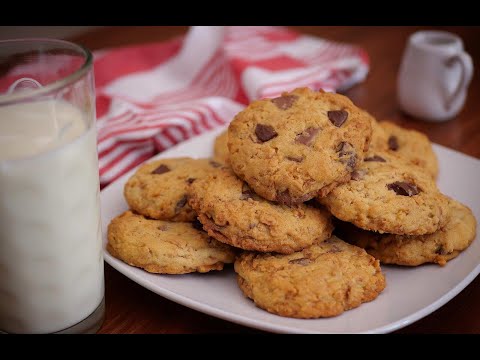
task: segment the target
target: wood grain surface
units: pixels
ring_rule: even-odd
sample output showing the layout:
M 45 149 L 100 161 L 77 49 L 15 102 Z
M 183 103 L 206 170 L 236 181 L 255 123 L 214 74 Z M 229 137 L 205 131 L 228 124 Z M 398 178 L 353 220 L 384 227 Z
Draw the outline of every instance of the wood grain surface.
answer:
M 426 132 L 432 141 L 476 157 L 480 159 L 480 73 L 476 72 L 470 86 L 467 102 L 461 113 L 454 119 L 444 123 L 431 123 L 414 120 L 400 111 L 396 99 L 396 78 L 406 41 L 410 34 L 425 27 L 291 27 L 300 32 L 339 41 L 348 42 L 362 46 L 369 54 L 371 62 L 370 73 L 365 81 L 345 92 L 356 104 L 366 109 L 378 119 L 389 119 L 403 126 Z M 176 304 L 153 293 L 130 280 L 105 263 L 106 299 L 106 319 L 99 333 L 260 333 L 258 331 L 215 318 Z M 480 276 L 456 297 L 440 309 L 413 324 L 398 331 L 402 333 L 480 333 Z M 104 28 L 70 39 L 86 46 L 92 50 L 111 47 L 160 41 L 183 34 L 187 31 L 187 27 L 118 27 Z M 480 64 L 480 27 L 435 27 L 454 32 L 462 37 L 466 48 L 472 57 L 474 65 Z

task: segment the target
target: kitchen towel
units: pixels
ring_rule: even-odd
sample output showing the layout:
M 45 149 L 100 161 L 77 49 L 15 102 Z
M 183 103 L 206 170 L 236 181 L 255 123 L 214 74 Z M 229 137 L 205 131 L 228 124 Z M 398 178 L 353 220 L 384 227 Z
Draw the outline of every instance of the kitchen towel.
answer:
M 94 52 L 94 64 L 97 100 L 97 117 L 100 182 L 103 187 L 148 158 L 187 139 L 227 123 L 253 99 L 278 97 L 282 92 L 305 86 L 317 90 L 336 91 L 344 89 L 364 80 L 369 70 L 369 61 L 367 53 L 359 47 L 301 34 L 283 27 L 198 27 L 191 27 L 186 35 L 166 42 L 102 50 Z

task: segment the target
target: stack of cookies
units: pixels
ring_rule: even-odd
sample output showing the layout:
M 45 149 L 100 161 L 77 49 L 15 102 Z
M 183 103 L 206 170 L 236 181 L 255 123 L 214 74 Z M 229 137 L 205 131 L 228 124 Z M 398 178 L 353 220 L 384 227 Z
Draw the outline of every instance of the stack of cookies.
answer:
M 377 297 L 387 285 L 379 263 L 416 266 L 428 262 L 444 265 L 471 244 L 475 236 L 476 221 L 468 207 L 440 193 L 435 182 L 438 171 L 437 161 L 428 138 L 418 132 L 401 128 L 389 122 L 379 122 L 342 95 L 312 91 L 303 87 L 274 99 L 256 100 L 233 119 L 227 131 L 216 139 L 213 159 L 161 159 L 141 166 L 125 185 L 124 195 L 131 209 L 111 221 L 108 231 L 108 250 L 115 257 L 151 272 L 169 274 L 222 270 L 225 264 L 234 262 L 239 288 L 259 307 L 277 315 L 300 318 L 314 318 L 335 316 Z

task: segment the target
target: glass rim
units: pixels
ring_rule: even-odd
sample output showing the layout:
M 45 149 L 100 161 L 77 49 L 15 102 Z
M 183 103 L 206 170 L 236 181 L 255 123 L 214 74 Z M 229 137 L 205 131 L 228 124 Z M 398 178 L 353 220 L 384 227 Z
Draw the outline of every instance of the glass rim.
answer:
M 49 93 L 60 90 L 73 83 L 87 74 L 92 67 L 93 61 L 93 56 L 90 50 L 84 46 L 70 41 L 50 38 L 20 38 L 16 39 L 0 40 L 0 47 L 5 44 L 34 42 L 50 44 L 65 48 L 73 48 L 78 51 L 79 54 L 83 55 L 84 62 L 80 68 L 69 74 L 42 87 L 25 92 L 20 92 L 4 95 L 0 94 L 0 105 L 7 105 L 25 101 L 36 98 Z

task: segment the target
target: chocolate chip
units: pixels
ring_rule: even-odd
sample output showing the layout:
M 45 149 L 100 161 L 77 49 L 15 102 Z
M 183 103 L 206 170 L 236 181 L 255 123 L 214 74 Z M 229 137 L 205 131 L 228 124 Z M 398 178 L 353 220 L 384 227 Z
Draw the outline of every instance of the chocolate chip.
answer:
M 357 159 L 355 155 L 354 155 L 350 157 L 346 163 L 347 170 L 351 171 L 355 168 Z
M 437 246 L 437 247 L 435 251 L 435 254 L 442 255 L 446 255 L 452 253 L 450 252 L 449 252 L 445 249 L 444 248 L 442 245 L 441 245 Z
M 222 166 L 221 164 L 215 161 L 211 160 L 209 162 L 212 167 L 217 168 Z
M 203 227 L 202 223 L 197 219 L 195 219 L 195 221 L 191 223 L 193 228 L 195 228 L 197 230 L 204 230 Z
M 368 172 L 364 169 L 358 169 L 360 170 L 356 170 L 351 173 L 351 179 L 355 181 L 362 180 L 366 174 Z
M 346 155 L 348 155 L 354 151 L 353 145 L 352 144 L 348 142 L 342 141 L 337 145 L 336 150 L 339 154 L 340 157 L 342 157 Z
M 347 119 L 348 117 L 348 113 L 344 110 L 337 110 L 333 111 L 328 111 L 327 115 L 332 124 L 337 127 L 341 127 Z
M 291 197 L 289 193 L 289 191 L 288 189 L 284 191 L 276 194 L 276 201 L 284 205 L 290 206 L 294 204 Z
M 167 166 L 163 164 L 162 164 L 156 168 L 156 169 L 151 172 L 151 174 L 162 174 L 170 171 L 171 169 Z
M 188 178 L 186 181 L 190 184 L 191 184 L 197 179 L 193 178 Z
M 271 102 L 278 108 L 282 110 L 286 110 L 290 108 L 296 101 L 299 97 L 295 95 L 285 95 L 287 96 L 283 96 L 272 99 Z
M 185 194 L 177 203 L 175 209 L 175 213 L 177 213 L 186 205 L 187 201 L 187 197 Z
M 416 185 L 410 183 L 399 181 L 398 181 L 391 184 L 388 184 L 387 187 L 389 190 L 393 190 L 397 195 L 408 196 L 412 196 L 416 195 L 420 192 Z
M 301 162 L 304 160 L 303 157 L 287 156 L 286 158 L 291 161 L 298 162 L 300 163 Z
M 309 127 L 304 131 L 296 136 L 295 141 L 295 142 L 303 144 L 309 146 L 313 141 L 320 130 L 319 128 L 311 127 Z
M 269 125 L 257 124 L 255 129 L 255 133 L 257 137 L 261 142 L 265 142 L 270 140 L 276 137 L 278 134 L 274 129 L 273 127 Z
M 339 159 L 341 163 L 346 164 L 347 170 L 352 171 L 355 167 L 357 160 L 355 150 L 352 144 L 348 142 L 343 142 L 338 143 L 336 150 L 338 153 Z
M 242 200 L 246 200 L 250 198 L 253 198 L 255 194 L 250 188 L 247 184 L 244 183 L 242 187 L 242 194 L 240 198 Z
M 296 198 L 292 198 L 290 194 L 288 189 L 282 192 L 277 192 L 276 199 L 277 202 L 283 205 L 289 206 L 289 207 L 293 206 L 297 204 L 303 203 L 311 199 L 318 194 L 318 191 L 308 193 L 300 197 Z
M 393 135 L 389 137 L 388 141 L 388 145 L 390 150 L 397 151 L 399 147 L 398 140 L 396 136 Z
M 437 247 L 435 251 L 435 254 L 443 255 L 444 250 L 442 245 L 440 245 L 438 246 Z
M 369 162 L 386 162 L 386 160 L 380 156 L 376 155 L 373 155 L 375 156 L 365 158 L 364 161 Z
M 307 258 L 300 258 L 298 259 L 294 259 L 289 261 L 289 264 L 294 264 L 304 266 L 306 266 L 312 263 L 312 260 Z

